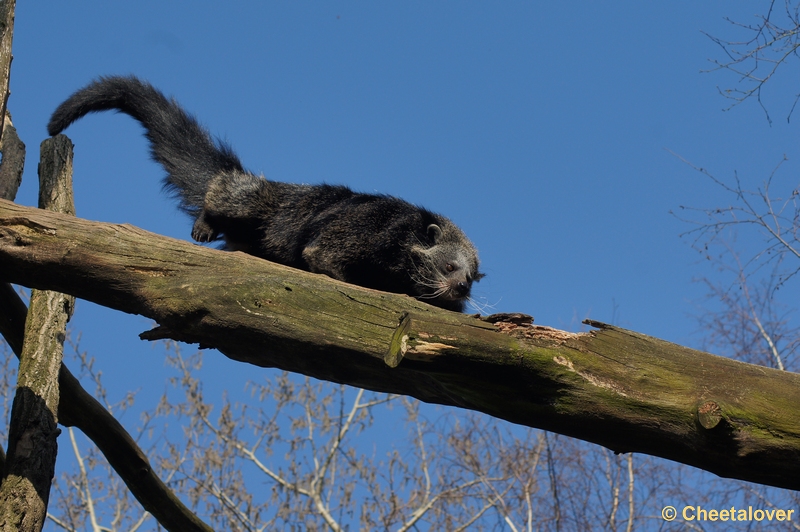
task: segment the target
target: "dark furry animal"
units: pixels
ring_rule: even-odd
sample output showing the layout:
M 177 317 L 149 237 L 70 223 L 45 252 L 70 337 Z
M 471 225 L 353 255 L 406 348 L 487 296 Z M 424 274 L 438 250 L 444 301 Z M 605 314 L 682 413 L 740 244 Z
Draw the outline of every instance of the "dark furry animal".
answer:
M 165 187 L 179 198 L 181 208 L 195 218 L 191 236 L 202 243 L 224 238 L 228 250 L 239 250 L 272 261 L 366 287 L 396 293 L 404 293 L 446 309 L 462 312 L 473 282 L 482 278 L 475 248 L 459 228 L 446 218 L 391 196 L 357 193 L 344 186 L 292 184 L 270 181 L 245 170 L 230 147 L 216 140 L 175 102 L 147 83 L 133 77 L 103 77 L 76 92 L 57 108 L 48 125 L 50 135 L 57 135 L 76 120 L 91 112 L 116 110 L 130 115 L 143 125 L 151 145 L 151 156 L 166 169 Z

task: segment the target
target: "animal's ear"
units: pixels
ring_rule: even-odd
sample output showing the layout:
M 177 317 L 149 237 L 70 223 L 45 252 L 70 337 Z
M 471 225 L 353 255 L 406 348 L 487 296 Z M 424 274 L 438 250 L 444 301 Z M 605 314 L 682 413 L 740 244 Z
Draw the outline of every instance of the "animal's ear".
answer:
M 432 224 L 427 227 L 428 236 L 434 244 L 438 243 L 442 236 L 442 230 L 437 224 Z

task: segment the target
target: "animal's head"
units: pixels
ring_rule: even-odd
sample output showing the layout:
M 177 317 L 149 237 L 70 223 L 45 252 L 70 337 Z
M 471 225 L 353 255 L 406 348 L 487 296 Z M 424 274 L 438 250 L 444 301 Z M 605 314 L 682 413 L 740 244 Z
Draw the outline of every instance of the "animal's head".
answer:
M 462 231 L 452 224 L 430 224 L 427 229 L 428 246 L 416 245 L 412 249 L 418 258 L 418 266 L 414 278 L 418 291 L 417 297 L 434 305 L 454 311 L 463 311 L 465 303 L 469 298 L 473 282 L 478 281 L 485 275 L 479 271 L 479 262 L 476 249 Z

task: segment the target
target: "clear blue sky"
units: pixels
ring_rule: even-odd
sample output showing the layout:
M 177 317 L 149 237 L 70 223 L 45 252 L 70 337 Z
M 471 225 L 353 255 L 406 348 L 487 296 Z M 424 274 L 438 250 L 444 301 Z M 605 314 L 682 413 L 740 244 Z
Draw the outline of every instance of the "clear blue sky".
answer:
M 538 323 L 573 329 L 586 316 L 680 342 L 691 342 L 693 303 L 701 290 L 691 279 L 706 273 L 679 233 L 687 228 L 668 214 L 680 205 L 717 205 L 719 191 L 672 156 L 667 149 L 727 177 L 735 171 L 758 182 L 795 142 L 782 118 L 769 127 L 754 104 L 726 112 L 715 87 L 730 80 L 724 74 L 700 74 L 720 52 L 701 31 L 731 34 L 725 15 L 751 20 L 756 8 L 739 9 L 727 2 L 503 3 L 265 3 L 141 2 L 19 3 L 17 13 L 10 108 L 30 155 L 20 202 L 34 203 L 36 156 L 49 114 L 61 100 L 99 74 L 135 73 L 177 98 L 214 133 L 230 141 L 248 167 L 278 181 L 344 183 L 358 190 L 391 193 L 445 214 L 461 225 L 478 247 L 488 277 L 476 286 L 475 296 L 498 311 L 522 311 L 534 315 Z M 78 215 L 91 219 L 130 223 L 156 232 L 189 239 L 190 223 L 160 191 L 161 169 L 149 161 L 138 124 L 126 116 L 90 116 L 67 131 L 76 144 L 75 181 Z
M 753 102 L 728 112 L 716 88 L 733 82 L 722 73 L 700 74 L 721 51 L 701 32 L 736 37 L 724 16 L 751 23 L 767 3 L 697 2 L 177 2 L 18 2 L 9 110 L 30 152 L 19 202 L 35 205 L 37 151 L 50 113 L 65 97 L 100 74 L 137 74 L 176 98 L 214 133 L 230 141 L 247 167 L 277 181 L 343 183 L 357 190 L 390 193 L 444 214 L 461 226 L 478 247 L 487 278 L 475 286 L 474 295 L 493 310 L 532 313 L 537 323 L 575 330 L 586 316 L 687 345 L 698 343 L 694 314 L 704 289 L 692 280 L 712 272 L 679 234 L 689 228 L 668 213 L 682 205 L 711 206 L 729 203 L 720 190 L 671 155 L 671 151 L 723 177 L 738 175 L 755 188 L 783 156 L 797 151 L 796 127 L 785 120 L 786 101 L 777 98 L 797 75 L 776 79 L 772 127 Z M 189 240 L 191 223 L 160 190 L 161 169 L 149 160 L 139 126 L 130 117 L 107 114 L 87 117 L 66 131 L 75 143 L 75 188 L 78 215 L 87 219 L 130 223 L 155 232 Z M 161 366 L 159 354 L 135 336 L 150 325 L 147 319 L 106 311 L 80 303 L 73 325 L 114 386 L 162 391 L 163 379 L 155 374 Z M 253 370 L 221 359 L 228 386 L 239 386 Z M 797 176 L 797 162 L 790 160 L 782 175 Z

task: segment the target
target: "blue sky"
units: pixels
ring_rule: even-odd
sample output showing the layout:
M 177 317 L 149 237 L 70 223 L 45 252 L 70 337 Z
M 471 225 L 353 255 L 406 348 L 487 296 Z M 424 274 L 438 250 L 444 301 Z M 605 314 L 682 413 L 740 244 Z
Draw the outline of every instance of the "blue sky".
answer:
M 473 291 L 489 312 L 526 312 L 542 324 L 576 331 L 587 316 L 686 345 L 700 342 L 694 315 L 704 292 L 695 279 L 713 272 L 678 234 L 690 228 L 669 214 L 681 205 L 716 206 L 731 202 L 720 189 L 676 158 L 672 152 L 727 179 L 736 171 L 745 183 L 756 188 L 783 156 L 797 151 L 796 127 L 785 120 L 791 75 L 776 79 L 766 97 L 774 119 L 771 127 L 753 101 L 724 113 L 727 103 L 716 90 L 735 81 L 723 73 L 702 73 L 721 52 L 702 32 L 736 38 L 736 32 L 723 17 L 752 23 L 762 4 L 714 1 L 640 2 L 240 2 L 18 2 L 9 108 L 29 153 L 19 202 L 35 205 L 37 153 L 50 112 L 68 95 L 100 74 L 137 74 L 176 98 L 215 134 L 231 142 L 247 167 L 277 181 L 346 184 L 358 190 L 396 195 L 446 215 L 460 225 L 478 247 L 486 277 Z M 155 232 L 189 240 L 191 223 L 160 190 L 161 169 L 149 160 L 140 128 L 130 117 L 106 114 L 87 117 L 66 131 L 76 145 L 74 176 L 78 216 L 90 219 L 130 223 Z M 150 326 L 149 320 L 81 304 L 72 323 L 114 387 L 162 390 L 159 353 L 135 336 Z M 226 375 L 225 386 L 239 386 L 250 369 L 219 359 Z M 798 164 L 790 158 L 781 176 L 797 176 Z
M 65 4 L 53 2 L 49 7 L 18 5 L 10 109 L 33 160 L 49 114 L 61 100 L 99 74 L 135 73 L 174 96 L 216 134 L 230 141 L 248 167 L 278 181 L 344 183 L 358 190 L 391 193 L 444 214 L 460 224 L 479 248 L 487 278 L 475 287 L 475 296 L 498 311 L 522 311 L 534 315 L 538 323 L 569 329 L 588 316 L 682 343 L 691 343 L 693 302 L 701 295 L 692 279 L 706 273 L 679 234 L 687 228 L 668 213 L 680 205 L 718 205 L 718 190 L 672 155 L 670 151 L 726 177 L 738 173 L 759 182 L 794 141 L 784 119 L 769 125 L 754 104 L 727 112 L 715 86 L 731 81 L 720 73 L 700 74 L 720 52 L 701 31 L 731 34 L 724 15 L 752 20 L 751 9 L 735 12 L 731 4 L 711 2 L 580 4 L 570 7 L 556 3 L 414 3 L 240 4 L 142 2 Z M 127 117 L 109 114 L 88 117 L 67 131 L 76 144 L 75 181 L 78 214 L 89 219 L 131 223 L 156 232 L 189 239 L 190 223 L 160 191 L 161 169 L 149 161 L 138 124 Z M 20 202 L 34 203 L 35 164 L 29 164 Z

